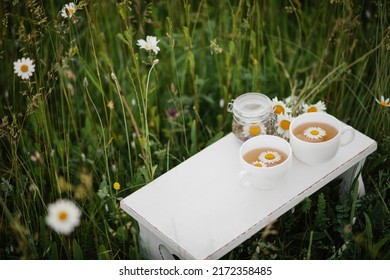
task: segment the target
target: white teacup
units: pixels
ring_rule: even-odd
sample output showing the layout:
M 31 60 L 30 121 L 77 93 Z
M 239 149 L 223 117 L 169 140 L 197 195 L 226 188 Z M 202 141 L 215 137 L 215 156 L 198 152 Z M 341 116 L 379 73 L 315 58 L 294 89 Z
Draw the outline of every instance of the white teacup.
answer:
M 239 173 L 240 183 L 242 187 L 254 187 L 262 189 L 270 189 L 279 185 L 279 180 L 281 180 L 287 172 L 291 162 L 292 154 L 292 150 L 290 144 L 285 140 L 279 137 L 270 135 L 261 135 L 251 138 L 243 143 L 240 149 L 239 154 L 241 168 L 241 172 Z M 274 166 L 259 167 L 247 162 L 244 157 L 247 153 L 260 148 L 267 148 L 267 150 L 278 150 L 284 153 L 288 157 L 282 162 Z
M 333 158 L 336 154 L 339 148 L 348 144 L 351 143 L 355 135 L 355 131 L 352 127 L 348 126 L 341 127 L 341 122 L 330 114 L 319 112 L 314 113 L 306 113 L 299 116 L 292 121 L 289 129 L 290 137 L 290 142 L 294 155 L 303 162 L 310 165 L 317 165 L 325 162 Z M 336 130 L 335 136 L 332 138 L 323 142 L 315 143 L 308 142 L 298 138 L 294 133 L 298 127 L 304 124 L 309 124 L 312 123 L 320 123 L 328 125 L 332 127 Z M 305 134 L 309 137 L 317 137 L 315 136 L 310 136 L 308 132 Z M 322 133 L 326 133 L 325 129 Z

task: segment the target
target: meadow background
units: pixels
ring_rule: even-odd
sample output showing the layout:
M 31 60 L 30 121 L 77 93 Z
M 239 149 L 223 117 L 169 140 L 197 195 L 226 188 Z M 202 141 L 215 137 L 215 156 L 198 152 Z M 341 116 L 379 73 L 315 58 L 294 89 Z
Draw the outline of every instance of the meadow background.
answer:
M 246 92 L 260 92 L 279 99 L 294 96 L 307 103 L 324 100 L 328 112 L 378 141 L 378 150 L 367 159 L 363 173 L 367 194 L 359 199 L 354 184 L 350 193 L 339 194 L 337 181 L 331 183 L 225 256 L 226 259 L 390 259 L 390 160 L 390 108 L 381 106 L 375 101 L 382 96 L 390 97 L 390 2 L 382 0 L 328 0 L 252 1 L 248 0 L 196 1 L 144 1 L 138 0 L 74 1 L 78 8 L 72 18 L 64 18 L 59 14 L 67 1 L 19 0 L 2 0 L 0 6 L 0 244 L 0 259 L 142 259 L 137 243 L 138 231 L 136 222 L 119 208 L 119 200 L 130 194 L 231 131 L 232 115 L 225 110 L 229 101 Z M 48 204 L 65 197 L 75 202 L 82 212 L 81 224 L 69 235 L 56 234 L 45 222 Z M 35 73 L 27 80 L 22 80 L 13 72 L 13 62 L 22 57 L 34 59 Z M 160 52 L 152 58 L 136 44 L 138 39 L 145 39 L 147 35 L 157 36 Z M 112 188 L 115 181 L 121 185 L 119 190 Z M 160 60 L 151 69 L 154 58 Z

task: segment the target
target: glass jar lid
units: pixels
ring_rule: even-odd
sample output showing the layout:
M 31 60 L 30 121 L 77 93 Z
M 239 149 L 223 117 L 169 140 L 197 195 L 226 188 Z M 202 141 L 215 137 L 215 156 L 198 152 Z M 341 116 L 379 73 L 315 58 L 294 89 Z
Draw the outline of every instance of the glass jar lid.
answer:
M 269 97 L 263 94 L 259 93 L 246 93 L 241 95 L 230 103 L 228 108 L 229 112 L 231 112 L 237 117 L 241 119 L 245 119 L 249 121 L 256 121 L 261 118 L 268 116 L 272 111 L 272 102 Z

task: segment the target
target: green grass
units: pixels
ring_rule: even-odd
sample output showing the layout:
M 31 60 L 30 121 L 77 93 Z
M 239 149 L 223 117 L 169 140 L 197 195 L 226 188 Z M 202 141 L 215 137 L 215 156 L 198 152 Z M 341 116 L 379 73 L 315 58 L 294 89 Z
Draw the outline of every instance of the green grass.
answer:
M 367 159 L 363 173 L 367 194 L 359 199 L 351 186 L 351 193 L 340 196 L 337 191 L 338 183 L 333 182 L 278 219 L 273 225 L 257 234 L 224 257 L 234 259 L 390 259 L 390 238 L 389 187 L 390 109 L 378 105 L 375 100 L 382 96 L 389 97 L 390 63 L 389 2 L 380 0 L 374 1 L 202 1 L 78 1 L 79 8 L 72 19 L 61 18 L 60 11 L 67 1 L 6 1 L 1 2 L 0 55 L 1 69 L 0 90 L 0 259 L 141 259 L 137 242 L 137 223 L 119 208 L 119 199 L 130 194 L 231 131 L 232 116 L 225 110 L 228 101 L 246 92 L 261 92 L 271 97 L 297 96 L 301 102 L 325 101 L 329 112 L 377 141 L 379 150 Z M 82 211 L 81 225 L 69 236 L 59 235 L 46 226 L 47 205 L 61 198 L 68 198 L 76 202 Z M 26 82 L 13 74 L 13 62 L 22 57 L 30 57 L 36 64 L 34 75 Z M 155 58 L 136 45 L 137 39 L 145 39 L 147 35 L 158 36 L 160 51 Z M 121 184 L 121 190 L 113 190 L 114 181 Z M 154 58 L 160 61 L 151 67 Z

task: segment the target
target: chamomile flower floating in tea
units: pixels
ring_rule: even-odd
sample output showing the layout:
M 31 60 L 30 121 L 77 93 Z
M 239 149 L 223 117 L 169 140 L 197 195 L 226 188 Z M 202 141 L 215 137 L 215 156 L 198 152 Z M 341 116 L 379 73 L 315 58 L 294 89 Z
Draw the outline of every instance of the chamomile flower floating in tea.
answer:
M 289 115 L 287 115 L 281 114 L 277 116 L 277 132 L 280 136 L 284 138 L 289 139 L 289 130 L 292 119 L 293 118 Z
M 257 167 L 267 167 L 267 164 L 264 163 L 260 161 L 255 161 L 251 164 Z
M 272 99 L 274 113 L 278 115 L 280 114 L 284 114 L 291 113 L 291 109 L 287 107 L 285 103 L 277 98 L 278 97 L 276 97 Z
M 255 136 L 262 135 L 266 134 L 266 128 L 263 123 L 256 123 L 258 124 L 253 124 L 247 125 L 243 127 L 243 137 L 248 138 L 246 137 L 251 137 Z
M 81 212 L 74 202 L 69 200 L 61 199 L 53 203 L 48 205 L 48 215 L 46 218 L 46 222 L 52 229 L 58 233 L 67 235 L 71 233 L 80 223 Z
M 324 102 L 322 101 L 318 101 L 317 103 L 313 105 L 303 104 L 303 111 L 304 113 L 321 112 L 325 112 L 326 110 L 326 106 Z
M 259 160 L 263 163 L 267 164 L 271 164 L 279 162 L 281 160 L 281 156 L 278 152 L 274 151 L 265 151 L 267 152 L 262 152 L 259 156 Z
M 386 98 L 382 95 L 379 101 L 377 98 L 376 101 L 380 106 L 386 107 L 390 107 L 390 98 L 384 99 Z
M 23 59 L 18 59 L 18 60 L 14 62 L 14 70 L 15 74 L 25 80 L 25 79 L 29 79 L 30 76 L 32 76 L 35 70 L 35 66 L 30 58 L 21 58 Z
M 326 131 L 323 129 L 319 127 L 308 127 L 304 132 L 304 136 L 308 138 L 317 140 L 323 138 L 325 135 L 326 137 Z
M 74 3 L 72 2 L 70 3 L 65 5 L 61 11 L 61 16 L 65 18 L 71 18 L 76 11 L 77 8 L 76 7 Z

